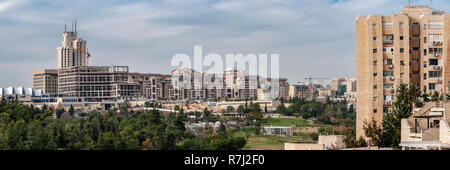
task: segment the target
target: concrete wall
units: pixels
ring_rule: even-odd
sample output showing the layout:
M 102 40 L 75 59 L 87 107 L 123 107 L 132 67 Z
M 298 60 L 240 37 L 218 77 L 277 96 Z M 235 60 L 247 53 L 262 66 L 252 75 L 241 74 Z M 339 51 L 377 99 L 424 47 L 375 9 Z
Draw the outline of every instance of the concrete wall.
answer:
M 422 135 L 419 131 L 419 133 L 412 133 L 411 130 L 412 127 L 409 124 L 407 119 L 402 119 L 401 122 L 401 142 L 408 141 L 422 141 Z
M 325 146 L 323 144 L 307 143 L 285 143 L 285 146 L 284 150 L 325 150 Z
M 330 135 L 326 136 L 322 135 L 320 136 L 319 137 L 318 144 L 320 144 L 324 145 L 325 149 L 341 149 L 346 147 L 345 143 L 343 142 L 344 140 L 344 136 L 342 135 Z
M 440 142 L 446 144 L 450 144 L 450 130 L 449 132 L 450 128 L 448 122 L 445 120 L 441 120 L 440 123 L 440 132 L 439 130 L 440 136 Z

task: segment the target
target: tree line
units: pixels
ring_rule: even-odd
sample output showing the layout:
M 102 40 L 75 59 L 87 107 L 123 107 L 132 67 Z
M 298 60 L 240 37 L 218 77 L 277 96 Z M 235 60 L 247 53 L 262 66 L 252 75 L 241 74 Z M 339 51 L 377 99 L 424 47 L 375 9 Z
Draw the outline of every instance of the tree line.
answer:
M 66 111 L 62 109 L 57 109 L 49 108 L 45 105 L 41 108 L 19 104 L 17 101 L 8 101 L 3 97 L 0 102 L 0 150 L 171 150 L 186 149 L 233 150 L 240 149 L 245 146 L 246 142 L 245 138 L 233 137 L 230 131 L 223 127 L 219 128 L 216 133 L 211 133 L 206 136 L 197 136 L 185 128 L 186 114 L 181 110 L 174 115 L 165 115 L 156 110 L 134 112 L 126 108 L 114 109 L 102 112 L 95 111 L 87 113 L 79 113 L 85 115 L 80 118 L 74 118 L 74 111 L 72 107 Z M 69 116 L 60 116 L 68 113 Z

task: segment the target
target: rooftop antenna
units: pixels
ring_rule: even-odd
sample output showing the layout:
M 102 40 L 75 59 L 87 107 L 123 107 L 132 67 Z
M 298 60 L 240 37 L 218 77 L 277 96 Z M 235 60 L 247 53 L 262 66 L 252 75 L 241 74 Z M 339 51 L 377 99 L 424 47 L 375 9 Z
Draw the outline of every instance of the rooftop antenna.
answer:
M 77 34 L 77 21 L 75 19 L 75 34 Z
M 65 22 L 64 32 L 67 32 L 67 22 Z

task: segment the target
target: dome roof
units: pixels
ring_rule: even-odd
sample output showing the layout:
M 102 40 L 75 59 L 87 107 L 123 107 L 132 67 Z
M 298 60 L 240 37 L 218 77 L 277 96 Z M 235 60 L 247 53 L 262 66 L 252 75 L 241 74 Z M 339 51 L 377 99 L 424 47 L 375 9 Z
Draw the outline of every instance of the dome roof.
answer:
M 7 87 L 9 88 L 0 88 L 0 95 L 25 95 L 36 96 L 40 96 L 42 95 L 42 91 L 40 90 L 36 90 L 32 88 L 16 87 L 18 88 L 11 87 Z

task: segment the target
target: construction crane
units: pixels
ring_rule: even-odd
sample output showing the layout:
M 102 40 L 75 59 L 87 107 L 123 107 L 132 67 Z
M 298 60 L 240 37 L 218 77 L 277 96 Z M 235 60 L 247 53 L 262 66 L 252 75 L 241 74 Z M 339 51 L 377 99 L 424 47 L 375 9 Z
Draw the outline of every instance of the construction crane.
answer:
M 312 81 L 315 80 L 329 80 L 329 78 L 317 78 L 309 76 L 310 77 L 305 78 L 305 80 L 309 80 L 310 85 L 312 85 Z
M 77 50 L 78 50 L 87 55 L 88 58 L 89 56 L 90 58 L 91 54 L 85 50 L 82 49 L 78 47 Z

